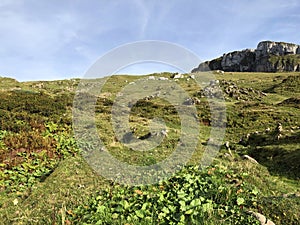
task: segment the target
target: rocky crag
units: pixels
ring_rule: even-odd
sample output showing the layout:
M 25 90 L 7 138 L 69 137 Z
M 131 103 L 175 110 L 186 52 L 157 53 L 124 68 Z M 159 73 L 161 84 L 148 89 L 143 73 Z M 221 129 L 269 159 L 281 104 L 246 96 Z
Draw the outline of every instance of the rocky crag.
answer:
M 263 41 L 258 44 L 257 49 L 247 49 L 240 51 L 236 51 L 227 53 L 220 57 L 212 60 L 201 63 L 198 67 L 193 69 L 192 72 L 206 71 L 213 70 L 222 70 L 228 72 L 267 72 L 300 71 L 300 46 L 295 44 L 290 43 L 267 41 Z

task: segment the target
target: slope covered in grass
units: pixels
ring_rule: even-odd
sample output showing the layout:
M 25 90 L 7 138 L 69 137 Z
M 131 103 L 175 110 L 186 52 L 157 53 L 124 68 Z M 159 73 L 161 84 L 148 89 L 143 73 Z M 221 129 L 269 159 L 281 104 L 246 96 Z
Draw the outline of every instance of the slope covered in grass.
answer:
M 253 224 L 258 222 L 248 211 L 255 211 L 263 214 L 277 224 L 299 224 L 300 213 L 300 172 L 299 168 L 300 154 L 300 115 L 297 101 L 300 97 L 299 90 L 299 73 L 227 73 L 215 75 L 226 100 L 226 131 L 224 143 L 213 165 L 205 169 L 198 169 L 200 160 L 208 140 L 211 129 L 211 117 L 210 106 L 204 94 L 217 94 L 212 86 L 200 87 L 188 73 L 175 81 L 189 94 L 196 107 L 200 125 L 199 142 L 196 150 L 186 166 L 168 179 L 158 184 L 135 187 L 124 186 L 97 175 L 82 158 L 73 136 L 71 112 L 74 94 L 79 80 L 71 80 L 40 82 L 18 82 L 11 79 L 1 78 L 0 115 L 0 220 L 5 224 L 96 224 L 192 224 Z M 130 127 L 136 137 L 141 139 L 149 137 L 149 121 L 155 117 L 164 119 L 169 134 L 156 149 L 145 152 L 134 151 L 120 143 L 115 137 L 111 122 L 111 112 L 115 99 L 122 88 L 142 77 L 140 76 L 113 76 L 108 79 L 97 100 L 96 111 L 96 124 L 99 135 L 110 153 L 119 160 L 134 165 L 151 165 L 166 159 L 178 144 L 180 135 L 180 119 L 173 105 L 158 97 L 153 97 L 139 100 L 132 108 L 129 120 Z M 163 77 L 173 80 L 171 73 L 151 74 L 157 79 Z M 242 159 L 245 154 L 254 158 L 258 164 Z M 278 123 L 283 129 L 278 133 Z

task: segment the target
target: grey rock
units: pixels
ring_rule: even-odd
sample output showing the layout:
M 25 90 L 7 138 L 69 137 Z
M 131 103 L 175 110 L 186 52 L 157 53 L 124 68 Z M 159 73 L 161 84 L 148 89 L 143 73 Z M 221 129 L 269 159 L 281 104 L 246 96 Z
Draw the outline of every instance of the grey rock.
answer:
M 187 98 L 183 103 L 183 105 L 194 105 L 195 104 L 192 98 Z
M 223 74 L 226 73 L 222 70 L 216 70 L 216 73 L 219 74 Z
M 280 123 L 278 123 L 276 128 L 276 132 L 279 133 L 281 133 L 283 130 L 282 124 Z
M 269 220 L 263 215 L 259 213 L 251 211 L 248 212 L 253 215 L 258 221 L 259 219 L 260 224 L 263 225 L 275 225 L 275 223 L 270 220 Z
M 248 160 L 253 163 L 258 164 L 258 162 L 253 158 L 248 155 L 243 155 L 242 157 L 243 159 Z
M 199 105 L 201 102 L 201 100 L 196 97 L 191 98 L 193 99 L 194 104 Z
M 222 69 L 225 71 L 250 71 L 253 69 L 255 58 L 255 51 L 253 50 L 247 49 L 245 50 L 232 52 L 227 54 L 224 54 L 221 63 Z
M 230 149 L 230 145 L 228 141 L 226 141 L 224 145 L 225 145 L 226 149 Z
M 168 78 L 164 77 L 159 77 L 158 80 L 168 80 Z
M 267 41 L 263 41 L 258 44 L 256 49 L 248 49 L 227 53 L 220 57 L 212 60 L 201 63 L 198 67 L 193 69 L 192 72 L 207 71 L 214 70 L 218 71 L 235 72 L 266 72 L 289 71 L 300 71 L 300 46 L 295 44 L 281 42 Z
M 257 47 L 255 52 L 257 57 L 258 55 L 259 57 L 263 56 L 267 56 L 269 54 L 275 55 L 282 56 L 289 54 L 298 54 L 299 45 L 288 43 L 281 42 L 263 41 L 264 42 L 260 42 Z
M 185 77 L 181 74 L 178 74 L 174 76 L 174 79 L 181 79 Z

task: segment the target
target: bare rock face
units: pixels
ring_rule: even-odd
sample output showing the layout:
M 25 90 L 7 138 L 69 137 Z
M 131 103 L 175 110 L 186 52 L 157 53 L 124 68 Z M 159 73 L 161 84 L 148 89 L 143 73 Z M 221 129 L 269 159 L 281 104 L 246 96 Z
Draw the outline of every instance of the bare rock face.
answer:
M 221 70 L 229 72 L 266 72 L 289 71 L 300 71 L 300 46 L 295 44 L 280 42 L 264 41 L 259 43 L 256 49 L 248 49 L 240 51 L 236 51 L 225 54 L 223 56 L 213 60 L 202 63 L 196 68 L 191 71 L 193 72 L 215 70 Z
M 221 63 L 221 65 L 224 71 L 250 71 L 253 69 L 255 60 L 255 51 L 250 49 L 245 49 L 247 50 L 240 51 L 236 51 L 231 53 L 225 54 L 223 56 Z
M 256 50 L 255 51 L 257 56 L 265 56 L 269 55 L 269 54 L 282 56 L 290 54 L 299 54 L 299 45 L 289 43 L 279 42 L 264 41 L 259 43 Z

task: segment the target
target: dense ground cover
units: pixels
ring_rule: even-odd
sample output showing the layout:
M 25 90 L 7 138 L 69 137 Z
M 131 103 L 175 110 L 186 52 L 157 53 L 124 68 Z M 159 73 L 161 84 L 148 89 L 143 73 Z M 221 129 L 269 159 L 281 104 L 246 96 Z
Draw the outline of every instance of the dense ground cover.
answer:
M 0 78 L 0 220 L 5 224 L 93 224 L 171 224 L 254 224 L 258 222 L 248 211 L 260 212 L 277 224 L 299 224 L 300 200 L 299 196 L 300 188 L 300 118 L 299 109 L 300 87 L 300 73 L 227 73 L 215 75 L 226 100 L 226 133 L 224 141 L 230 144 L 222 146 L 218 156 L 212 165 L 205 169 L 199 169 L 198 164 L 208 140 L 212 121 L 209 103 L 203 94 L 215 94 L 213 87 L 201 89 L 193 79 L 187 74 L 175 81 L 191 96 L 197 110 L 201 129 L 198 146 L 187 166 L 166 180 L 154 185 L 131 187 L 121 185 L 97 175 L 82 158 L 79 149 L 73 136 L 71 112 L 75 90 L 79 80 L 71 80 L 40 82 L 20 82 L 7 78 Z M 151 165 L 168 157 L 178 142 L 180 130 L 180 118 L 171 104 L 157 97 L 139 100 L 133 107 L 130 116 L 130 126 L 137 138 L 146 137 L 149 133 L 149 121 L 154 117 L 164 118 L 169 134 L 158 147 L 150 151 L 140 153 L 127 148 L 115 139 L 111 122 L 111 110 L 117 94 L 123 87 L 139 78 L 138 76 L 112 76 L 106 83 L 98 99 L 96 109 L 96 123 L 100 137 L 104 141 L 108 151 L 119 160 L 136 165 Z M 258 164 L 242 159 L 245 153 L 257 160 Z M 171 73 L 161 73 L 152 76 L 173 79 Z M 278 122 L 283 127 L 279 137 Z

